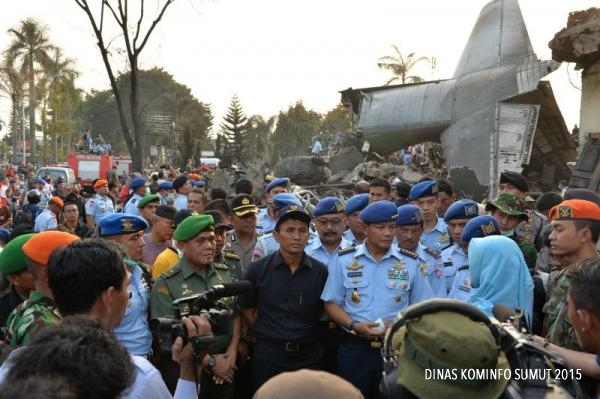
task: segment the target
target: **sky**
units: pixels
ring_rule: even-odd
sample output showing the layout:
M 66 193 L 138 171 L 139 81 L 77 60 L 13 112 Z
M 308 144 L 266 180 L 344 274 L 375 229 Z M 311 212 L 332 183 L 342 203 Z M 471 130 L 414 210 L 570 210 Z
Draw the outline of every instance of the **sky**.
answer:
M 267 118 L 302 100 L 306 107 L 324 113 L 340 103 L 339 90 L 382 85 L 391 76 L 377 67 L 377 58 L 392 53 L 389 45 L 397 45 L 405 55 L 413 52 L 420 56 L 437 57 L 436 70 L 424 64 L 414 72 L 426 79 L 443 79 L 451 77 L 476 19 L 487 0 L 249 0 L 176 0 L 168 9 L 141 56 L 140 68 L 162 67 L 180 83 L 188 86 L 200 101 L 211 104 L 216 126 L 221 122 L 233 95 L 237 94 L 247 116 L 259 114 Z M 80 75 L 78 83 L 85 91 L 109 89 L 109 83 L 89 21 L 74 0 L 2 0 L 2 16 L 0 20 L 0 50 L 7 48 L 10 38 L 6 31 L 29 16 L 47 26 L 51 40 L 76 62 Z M 520 5 L 534 50 L 540 59 L 551 59 L 548 43 L 566 24 L 569 12 L 597 6 L 597 0 L 520 0 Z M 580 77 L 573 64 L 564 64 L 547 78 L 551 83 L 568 128 L 579 121 Z M 0 98 L 0 119 L 7 122 L 10 107 L 6 98 Z M 148 16 L 156 12 L 156 0 L 144 0 Z M 118 43 L 120 38 L 115 30 L 106 36 Z M 123 69 L 123 58 L 117 55 L 117 64 Z

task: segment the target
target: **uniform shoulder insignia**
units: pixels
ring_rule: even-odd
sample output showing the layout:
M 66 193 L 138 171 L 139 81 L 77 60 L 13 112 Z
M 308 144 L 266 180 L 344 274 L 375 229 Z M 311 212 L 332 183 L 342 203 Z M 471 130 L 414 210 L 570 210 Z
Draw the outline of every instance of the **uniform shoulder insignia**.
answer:
M 437 259 L 441 257 L 441 254 L 439 252 L 435 251 L 430 248 L 425 248 L 425 252 L 430 255 Z
M 161 278 L 162 277 L 166 279 L 171 277 L 179 273 L 180 271 L 181 270 L 179 265 L 175 265 L 173 266 L 161 274 Z
M 229 267 L 227 265 L 220 263 L 213 263 L 213 267 L 217 269 L 225 270 L 229 270 Z
M 224 256 L 231 259 L 241 260 L 239 256 L 234 252 L 223 252 Z
M 460 271 L 464 270 L 469 269 L 469 265 L 467 264 L 464 265 L 458 268 L 458 271 Z
M 399 252 L 404 255 L 417 260 L 418 256 L 415 252 L 402 248 L 400 248 Z
M 337 255 L 343 255 L 356 251 L 356 246 L 353 245 L 345 248 L 339 249 L 337 253 L 339 254 Z
M 450 244 L 440 249 L 442 250 L 438 251 L 441 253 L 441 251 L 443 251 L 453 246 L 455 244 L 451 243 Z

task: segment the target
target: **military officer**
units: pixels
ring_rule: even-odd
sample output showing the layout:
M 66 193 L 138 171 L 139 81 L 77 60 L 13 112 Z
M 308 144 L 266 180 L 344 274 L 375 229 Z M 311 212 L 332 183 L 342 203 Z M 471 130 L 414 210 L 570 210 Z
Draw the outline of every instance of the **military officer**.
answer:
M 95 225 L 99 223 L 101 219 L 107 215 L 115 213 L 114 203 L 108 195 L 108 182 L 103 179 L 99 179 L 94 183 L 93 187 L 96 192 L 95 196 L 87 201 L 85 208 L 87 225 L 90 230 L 94 229 Z
M 467 247 L 472 238 L 479 238 L 491 235 L 499 235 L 501 234 L 499 225 L 493 217 L 489 215 L 475 216 L 467 222 L 463 230 L 460 241 L 464 243 Z M 455 299 L 467 302 L 471 295 L 475 293 L 477 289 L 471 286 L 471 278 L 469 264 L 459 265 L 449 293 L 447 298 Z
M 423 232 L 423 218 L 420 208 L 415 205 L 409 204 L 398 207 L 397 230 L 396 235 L 399 252 L 403 257 L 405 262 L 414 263 L 421 274 L 427 278 L 432 289 L 434 297 L 446 297 L 446 291 L 443 266 L 441 258 L 438 254 L 420 244 L 420 239 Z
M 147 357 L 151 354 L 152 338 L 148 321 L 149 298 L 152 280 L 147 265 L 141 263 L 145 243 L 143 239 L 144 231 L 148 226 L 147 222 L 140 216 L 131 215 L 122 213 L 115 213 L 102 219 L 99 225 L 99 234 L 101 238 L 120 243 L 126 250 L 125 263 L 130 274 L 130 278 L 128 287 L 130 294 L 128 305 L 125 314 L 118 327 L 113 330 L 115 336 L 119 339 L 132 355 Z
M 34 231 L 39 232 L 54 229 L 56 228 L 58 224 L 57 219 L 64 204 L 60 197 L 54 196 L 48 202 L 46 206 L 42 212 L 36 217 L 34 227 Z
M 257 229 L 259 233 L 266 234 L 271 232 L 274 228 L 276 223 L 275 216 L 281 207 L 275 209 L 270 206 L 273 197 L 279 194 L 288 193 L 290 184 L 290 180 L 286 177 L 280 177 L 272 180 L 265 188 L 265 197 L 269 203 L 266 207 L 261 209 L 258 215 Z M 267 254 L 262 255 L 266 256 Z
M 226 238 L 227 232 L 233 229 L 231 225 L 225 223 L 225 218 L 220 211 L 210 210 L 205 212 L 206 215 L 210 215 L 213 219 L 214 223 L 215 245 L 215 255 L 214 262 L 227 265 L 233 282 L 243 280 L 243 270 L 240 257 L 229 247 L 226 244 Z
M 142 177 L 139 177 L 132 180 L 130 186 L 131 191 L 132 189 L 133 195 L 126 204 L 124 208 L 123 213 L 131 215 L 139 216 L 140 214 L 138 207 L 138 204 L 146 194 L 146 189 L 148 186 L 146 179 Z
M 416 263 L 408 262 L 392 244 L 396 229 L 396 221 L 398 214 L 395 204 L 389 201 L 378 201 L 367 206 L 359 215 L 365 225 L 366 241 L 354 250 L 339 256 L 331 270 L 321 297 L 325 304 L 325 311 L 338 325 L 347 330 L 338 352 L 338 374 L 358 387 L 366 398 L 378 398 L 378 391 L 383 365 L 380 351 L 383 337 L 393 318 L 403 309 L 410 304 L 431 298 L 433 294 L 429 282 L 419 271 Z
M 214 219 L 209 215 L 192 215 L 183 220 L 177 227 L 173 237 L 177 242 L 178 248 L 183 252 L 183 256 L 173 267 L 162 274 L 155 281 L 151 295 L 152 317 L 173 317 L 175 313 L 171 304 L 174 299 L 203 292 L 215 285 L 232 281 L 228 266 L 214 262 L 215 248 Z M 234 314 L 225 328 L 225 333 L 220 335 L 216 340 L 217 353 L 205 356 L 202 360 L 203 372 L 201 384 L 206 397 L 231 397 L 233 393 L 233 380 L 240 333 L 240 325 L 234 298 L 224 298 L 223 303 L 234 310 Z M 170 364 L 163 362 L 165 366 L 162 371 L 168 385 L 177 380 L 177 374 L 173 375 L 174 364 L 171 360 Z M 188 310 L 183 307 L 182 314 Z
M 467 199 L 462 199 L 453 203 L 448 208 L 444 216 L 444 220 L 448 227 L 448 231 L 452 239 L 453 244 L 442 251 L 441 256 L 444 267 L 444 274 L 446 282 L 446 293 L 447 295 L 450 291 L 458 269 L 468 264 L 468 255 L 467 253 L 468 243 L 461 241 L 462 233 L 467 222 L 478 215 L 478 206 L 477 202 Z
M 144 233 L 150 233 L 152 229 L 152 219 L 157 209 L 160 204 L 160 196 L 157 194 L 150 194 L 145 196 L 137 202 L 137 207 L 139 211 L 139 216 L 143 217 L 149 226 Z
M 430 180 L 415 184 L 411 189 L 409 195 L 409 199 L 412 204 L 419 206 L 422 212 L 423 218 L 424 232 L 421 238 L 421 242 L 425 247 L 430 249 L 439 254 L 444 249 L 450 245 L 450 238 L 448 233 L 447 226 L 443 219 L 437 216 L 438 198 L 438 182 Z
M 364 193 L 362 194 L 356 194 L 347 200 L 344 207 L 344 211 L 346 223 L 349 227 L 343 234 L 344 239 L 354 245 L 362 244 L 365 238 L 364 229 L 364 224 L 360 219 L 359 214 L 369 203 L 370 193 Z

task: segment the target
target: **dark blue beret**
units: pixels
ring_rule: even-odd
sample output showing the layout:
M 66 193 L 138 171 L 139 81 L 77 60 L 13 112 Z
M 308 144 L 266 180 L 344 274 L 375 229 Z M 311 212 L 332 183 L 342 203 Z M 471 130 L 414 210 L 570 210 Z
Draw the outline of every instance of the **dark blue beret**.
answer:
M 411 189 L 409 195 L 409 200 L 413 201 L 423 197 L 433 196 L 437 196 L 438 192 L 438 182 L 431 180 L 433 181 L 425 181 L 415 184 Z
M 289 193 L 281 193 L 272 197 L 269 201 L 270 204 L 271 202 L 276 209 L 280 209 L 288 205 L 296 205 L 302 208 L 302 204 L 299 198 L 295 194 Z
M 481 216 L 477 216 L 468 221 L 464 228 L 461 238 L 461 241 L 465 242 L 469 242 L 473 238 L 479 238 L 491 235 L 497 235 L 501 234 L 499 226 L 497 222 L 492 216 L 488 215 L 483 215 Z
M 143 178 L 139 177 L 141 178 L 136 178 L 131 181 L 130 188 L 133 189 L 133 190 L 146 185 L 147 183 L 145 178 Z
M 47 183 L 45 179 L 41 177 L 38 178 L 38 183 L 41 184 L 46 185 Z
M 470 219 L 478 216 L 478 206 L 476 202 L 472 200 L 468 199 L 461 199 L 451 204 L 448 208 L 444 216 L 444 221 L 447 222 L 453 219 Z
M 290 182 L 288 178 L 286 177 L 279 177 L 281 178 L 276 178 L 271 181 L 266 187 L 266 192 L 270 192 L 273 188 L 280 186 L 284 186 L 285 187 L 289 186 Z
M 389 222 L 394 221 L 395 222 L 398 216 L 398 210 L 395 204 L 390 201 L 383 200 L 372 203 L 368 205 L 363 209 L 359 215 L 359 217 L 363 222 L 368 223 L 378 223 Z
M 369 193 L 364 193 L 362 194 L 358 194 L 353 196 L 346 201 L 344 209 L 344 214 L 349 214 L 353 213 L 357 211 L 361 211 L 368 205 L 369 201 Z
M 172 182 L 168 181 L 164 181 L 160 183 L 158 187 L 159 190 L 169 190 L 173 189 L 173 186 Z
M 189 183 L 194 187 L 201 188 L 205 187 L 205 182 L 202 180 L 188 180 Z
M 144 230 L 149 226 L 145 219 L 139 216 L 121 213 L 113 213 L 102 218 L 99 223 L 100 236 L 108 236 L 133 233 Z
M 342 202 L 339 198 L 335 197 L 325 197 L 320 200 L 315 207 L 313 211 L 313 214 L 315 217 L 326 214 L 336 214 L 344 212 L 344 206 Z
M 421 210 L 418 206 L 410 204 L 406 204 L 401 206 L 397 208 L 398 216 L 396 222 L 398 226 L 414 225 L 418 225 L 423 223 L 423 218 Z

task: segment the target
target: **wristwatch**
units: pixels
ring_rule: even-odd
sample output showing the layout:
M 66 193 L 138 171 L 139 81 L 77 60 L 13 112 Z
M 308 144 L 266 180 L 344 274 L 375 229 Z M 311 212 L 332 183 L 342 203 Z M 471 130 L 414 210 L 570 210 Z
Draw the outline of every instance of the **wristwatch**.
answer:
M 358 324 L 358 321 L 354 320 L 352 320 L 348 327 L 348 329 L 352 332 L 356 331 L 355 330 L 355 325 Z
M 208 355 L 207 362 L 207 366 L 210 370 L 211 369 L 215 366 L 216 366 L 216 358 L 212 355 Z

